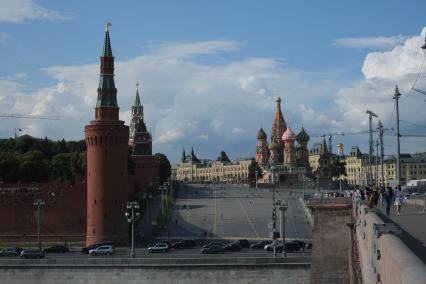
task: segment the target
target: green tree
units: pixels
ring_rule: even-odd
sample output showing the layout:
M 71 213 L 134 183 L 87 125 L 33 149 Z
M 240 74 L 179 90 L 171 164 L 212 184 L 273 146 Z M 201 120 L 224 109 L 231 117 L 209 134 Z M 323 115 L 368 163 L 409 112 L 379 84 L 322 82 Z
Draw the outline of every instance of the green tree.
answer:
M 0 156 L 0 180 L 4 181 L 5 182 L 17 182 L 19 179 L 19 168 L 20 162 L 18 154 L 14 153 L 9 153 L 5 152 L 7 153 L 1 153 Z
M 164 182 L 168 180 L 171 174 L 171 165 L 166 155 L 165 155 L 161 153 L 156 153 L 155 155 L 157 159 L 158 159 L 160 164 L 159 167 L 159 184 L 163 184 Z
M 324 171 L 329 177 L 334 178 L 338 178 L 343 175 L 343 176 L 347 176 L 346 169 L 346 162 L 341 160 L 337 158 L 333 159 L 332 159 L 331 163 L 324 169 Z
M 248 178 L 250 185 L 254 185 L 256 182 L 256 170 L 257 172 L 257 178 L 259 179 L 263 177 L 263 171 L 259 166 L 257 162 L 252 157 L 251 161 L 251 165 L 250 163 L 248 170 L 249 171 L 248 175 Z
M 31 150 L 20 156 L 19 173 L 19 180 L 25 182 L 45 182 L 49 180 L 49 160 L 45 159 L 42 152 L 35 150 Z

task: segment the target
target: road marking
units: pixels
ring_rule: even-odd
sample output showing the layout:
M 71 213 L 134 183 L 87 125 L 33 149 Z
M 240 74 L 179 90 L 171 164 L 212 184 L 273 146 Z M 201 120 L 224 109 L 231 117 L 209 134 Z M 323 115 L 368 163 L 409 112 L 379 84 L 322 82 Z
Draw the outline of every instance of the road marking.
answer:
M 248 222 L 252 228 L 257 238 L 259 238 L 259 235 L 247 212 L 245 208 L 239 198 L 237 198 L 238 201 L 243 210 Z
M 214 222 L 213 233 L 216 237 L 216 233 L 217 219 L 217 204 L 216 191 L 214 190 L 214 218 Z

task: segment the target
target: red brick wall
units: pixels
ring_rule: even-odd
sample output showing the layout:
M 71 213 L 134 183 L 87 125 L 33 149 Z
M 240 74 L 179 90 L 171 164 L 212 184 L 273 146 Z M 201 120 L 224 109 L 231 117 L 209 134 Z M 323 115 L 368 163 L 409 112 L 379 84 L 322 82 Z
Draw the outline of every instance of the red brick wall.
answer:
M 133 158 L 135 165 L 135 170 L 134 168 L 135 176 L 135 191 L 141 190 L 145 186 L 151 184 L 155 187 L 158 187 L 159 179 L 159 162 L 155 156 L 151 155 L 134 155 Z
M 36 241 L 37 237 L 37 211 L 33 204 L 35 198 L 42 198 L 45 203 L 41 208 L 42 215 L 41 232 L 43 240 L 56 241 L 84 241 L 86 232 L 86 183 L 81 178 L 76 180 L 75 184 L 72 186 L 68 183 L 21 184 L 2 184 L 0 187 L 0 216 L 2 216 L 0 224 L 0 241 Z

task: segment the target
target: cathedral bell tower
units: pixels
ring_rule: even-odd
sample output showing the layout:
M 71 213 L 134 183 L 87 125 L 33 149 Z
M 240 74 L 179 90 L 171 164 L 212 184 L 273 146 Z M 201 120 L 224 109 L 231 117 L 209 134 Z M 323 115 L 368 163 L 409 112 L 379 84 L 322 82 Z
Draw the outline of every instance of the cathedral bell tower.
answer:
M 117 91 L 114 80 L 114 59 L 112 52 L 109 31 L 111 24 L 107 23 L 105 33 L 103 51 L 100 60 L 100 79 L 97 91 L 97 101 L 95 109 L 95 119 L 85 126 L 85 137 L 87 149 L 87 218 L 86 245 L 110 241 L 118 245 L 127 243 L 128 237 L 128 229 L 126 220 L 123 215 L 128 197 L 128 153 L 129 127 L 124 125 L 124 121 L 119 120 L 119 108 L 117 104 Z

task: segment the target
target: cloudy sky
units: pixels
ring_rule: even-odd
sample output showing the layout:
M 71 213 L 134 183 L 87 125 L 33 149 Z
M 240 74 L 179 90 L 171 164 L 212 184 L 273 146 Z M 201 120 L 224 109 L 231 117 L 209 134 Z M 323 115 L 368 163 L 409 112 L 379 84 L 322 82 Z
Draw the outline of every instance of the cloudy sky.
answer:
M 21 128 L 25 134 L 56 139 L 76 140 L 84 137 L 83 127 L 93 118 L 105 21 L 112 21 L 111 36 L 113 53 L 116 59 L 116 80 L 121 119 L 129 122 L 131 105 L 134 99 L 136 82 L 140 82 L 140 92 L 145 111 L 146 122 L 154 137 L 154 152 L 164 152 L 173 163 L 178 160 L 183 147 L 189 151 L 192 145 L 200 158 L 214 158 L 224 149 L 231 158 L 254 156 L 256 132 L 263 126 L 269 137 L 274 111 L 274 96 L 281 95 L 284 118 L 296 132 L 302 123 L 311 136 L 310 146 L 319 139 L 320 134 L 343 131 L 347 135 L 334 137 L 334 143 L 343 142 L 347 151 L 356 144 L 365 152 L 368 147 L 368 125 L 367 109 L 374 111 L 388 130 L 385 137 L 385 154 L 395 154 L 395 109 L 392 97 L 397 83 L 402 94 L 400 115 L 402 134 L 426 135 L 426 96 L 409 89 L 413 87 L 426 91 L 426 69 L 422 65 L 425 59 L 420 49 L 426 33 L 426 1 L 290 1 L 187 1 L 108 1 L 0 0 L 0 114 L 34 115 L 56 117 L 61 120 L 35 120 L 0 117 L 0 138 L 12 137 L 16 128 Z M 426 137 L 402 137 L 402 152 L 426 151 Z

